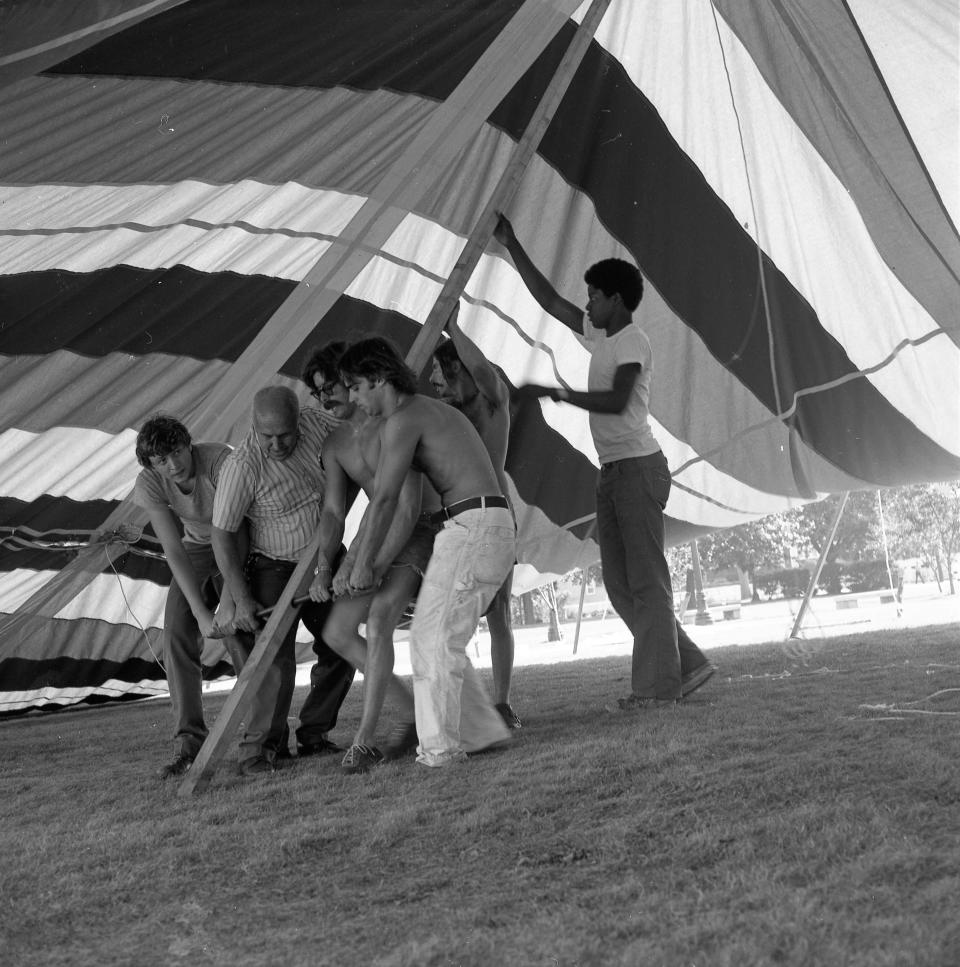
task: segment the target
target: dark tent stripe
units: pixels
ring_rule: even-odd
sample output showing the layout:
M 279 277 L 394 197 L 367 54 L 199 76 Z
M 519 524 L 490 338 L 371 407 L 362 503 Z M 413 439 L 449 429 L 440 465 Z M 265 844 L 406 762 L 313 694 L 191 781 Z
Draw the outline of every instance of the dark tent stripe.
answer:
M 147 697 L 156 693 L 148 690 L 138 695 L 110 685 L 111 681 L 135 684 L 142 682 L 161 682 L 166 680 L 165 672 L 154 662 L 138 658 L 129 658 L 123 661 L 53 657 L 44 659 L 11 658 L 0 661 L 0 679 L 4 684 L 4 691 L 0 695 L 0 717 L 21 714 L 29 708 L 54 709 L 76 704 L 76 700 L 71 693 L 84 689 L 95 690 L 82 701 L 88 704 Z M 234 674 L 229 662 L 221 659 L 211 666 L 203 666 L 202 673 L 205 680 L 214 680 Z M 66 690 L 67 695 L 62 702 L 41 702 L 36 694 L 44 689 Z M 11 699 L 17 693 L 25 693 L 34 700 L 26 708 Z
M 776 5 L 750 6 L 728 0 L 718 0 L 722 15 L 749 51 L 768 85 L 853 197 L 882 256 L 901 281 L 955 342 L 960 343 L 960 330 L 955 326 L 957 306 L 960 302 L 960 238 L 922 162 L 847 5 L 837 0 L 786 0 Z M 838 112 L 837 104 L 852 105 L 859 110 Z M 842 63 L 831 59 L 832 52 L 844 51 Z
M 777 409 L 759 288 L 756 245 L 676 144 L 657 114 L 614 58 L 594 43 L 547 133 L 540 152 L 566 179 L 593 199 L 599 218 L 626 247 L 675 312 L 702 337 L 712 354 L 772 411 Z M 56 68 L 63 73 L 152 76 L 321 87 L 386 88 L 434 98 L 444 96 L 497 31 L 489 19 L 483 45 L 470 46 L 442 81 L 435 70 L 378 57 L 370 68 L 339 62 L 333 54 L 346 38 L 300 37 L 308 10 L 297 4 L 268 30 L 273 45 L 290 39 L 268 69 L 255 66 L 248 50 L 222 43 L 219 3 L 199 9 L 177 8 L 110 39 Z M 848 475 L 889 486 L 912 479 L 920 465 L 932 476 L 948 477 L 960 474 L 960 461 L 921 433 L 866 379 L 856 379 L 828 392 L 800 397 L 788 422 L 813 449 Z M 830 382 L 857 371 L 842 346 L 822 328 L 811 306 L 765 256 L 763 269 L 771 302 L 781 403 L 789 407 L 796 391 Z M 490 119 L 517 138 L 569 37 L 559 37 Z M 250 30 L 256 18 L 276 15 L 271 5 L 252 3 L 243 9 L 243 31 Z M 377 9 L 346 9 L 344 30 L 363 33 L 366 16 Z M 851 435 L 834 419 L 838 407 L 861 415 L 860 432 Z M 151 67 L 150 55 L 132 60 L 130 50 L 164 50 Z M 420 44 L 437 41 L 414 30 Z

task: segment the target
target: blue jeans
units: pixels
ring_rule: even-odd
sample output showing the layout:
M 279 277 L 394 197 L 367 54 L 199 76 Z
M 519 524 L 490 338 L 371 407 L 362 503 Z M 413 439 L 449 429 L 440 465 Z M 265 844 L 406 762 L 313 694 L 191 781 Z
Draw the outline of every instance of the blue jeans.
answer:
M 604 585 L 614 608 L 630 630 L 634 639 L 632 662 L 632 693 L 637 696 L 670 699 L 681 697 L 681 678 L 707 660 L 675 619 L 671 579 L 664 551 L 664 528 L 663 513 L 671 487 L 671 477 L 666 459 L 660 451 L 651 455 L 621 460 L 602 466 L 597 492 L 597 522 Z

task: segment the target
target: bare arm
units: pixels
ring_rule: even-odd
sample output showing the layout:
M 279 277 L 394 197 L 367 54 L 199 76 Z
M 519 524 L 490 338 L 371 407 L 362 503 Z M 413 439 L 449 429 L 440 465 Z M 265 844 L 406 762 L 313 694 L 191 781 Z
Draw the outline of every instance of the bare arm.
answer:
M 553 286 L 533 263 L 516 237 L 512 225 L 502 213 L 498 212 L 498 219 L 494 234 L 496 238 L 507 250 L 520 276 L 531 295 L 546 312 L 575 332 L 582 335 L 584 331 L 583 319 L 584 313 L 582 309 L 562 297 Z
M 364 516 L 364 526 L 351 575 L 350 586 L 355 591 L 361 591 L 373 586 L 374 567 L 398 506 L 402 489 L 409 473 L 419 437 L 418 427 L 408 421 L 391 418 L 385 421 L 381 429 L 381 449 L 370 502 Z
M 253 598 L 243 572 L 245 536 L 238 531 L 224 530 L 214 525 L 211 529 L 213 550 L 219 568 L 224 580 L 226 594 L 218 623 L 223 630 L 232 624 L 239 630 L 254 632 L 259 629 L 259 619 L 255 616 L 261 605 Z M 228 607 L 223 607 L 229 602 L 233 607 L 233 615 Z
M 166 507 L 155 505 L 146 510 L 155 534 L 160 541 L 168 564 L 175 580 L 187 601 L 204 637 L 211 637 L 214 630 L 213 614 L 204 602 L 200 587 L 200 581 L 183 546 L 173 513 Z
M 613 387 L 609 390 L 587 391 L 577 391 L 531 384 L 519 387 L 513 394 L 515 400 L 533 399 L 547 397 L 553 400 L 567 403 L 590 412 L 613 414 L 623 413 L 642 368 L 640 363 L 629 363 L 618 366 L 615 372 Z
M 331 589 L 333 581 L 332 563 L 343 537 L 348 499 L 351 490 L 350 481 L 338 458 L 335 446 L 324 446 L 322 458 L 325 476 L 324 497 L 318 524 L 319 542 L 317 561 L 317 571 L 309 590 L 310 597 L 315 601 L 327 601 L 334 595 Z
M 457 323 L 459 308 L 459 302 L 444 325 L 451 338 L 461 363 L 465 366 L 476 384 L 479 391 L 485 398 L 498 406 L 509 404 L 509 392 L 494 368 L 480 350 L 466 335 Z

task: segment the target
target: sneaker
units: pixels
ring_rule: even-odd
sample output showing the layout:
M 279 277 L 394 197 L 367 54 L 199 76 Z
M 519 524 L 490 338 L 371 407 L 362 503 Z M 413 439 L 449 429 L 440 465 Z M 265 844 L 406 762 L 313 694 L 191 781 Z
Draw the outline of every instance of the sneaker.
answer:
M 384 754 L 375 747 L 363 745 L 351 745 L 344 756 L 341 765 L 341 770 L 347 774 L 354 774 L 363 773 L 384 761 Z
M 385 750 L 385 760 L 391 760 L 404 757 L 416 751 L 419 741 L 415 723 L 408 722 L 396 724 L 390 732 Z
M 160 770 L 159 775 L 160 779 L 166 779 L 181 776 L 187 772 L 193 764 L 195 757 L 180 753 L 169 763 Z
M 716 667 L 711 662 L 707 661 L 682 677 L 681 688 L 682 697 L 686 697 L 706 683 L 712 677 L 716 671 Z
M 241 775 L 248 776 L 274 772 L 275 768 L 272 762 L 266 756 L 261 755 L 253 758 L 244 760 L 239 763 L 239 771 Z
M 637 696 L 632 694 L 624 698 L 618 699 L 618 706 L 623 710 L 627 711 L 645 709 L 658 709 L 675 708 L 678 703 L 679 699 L 660 699 L 652 697 Z
M 499 703 L 494 706 L 500 715 L 507 727 L 513 730 L 522 728 L 522 722 L 514 711 L 509 703 Z
M 306 743 L 297 745 L 297 753 L 300 758 L 307 757 L 343 753 L 345 750 L 324 736 L 317 742 Z
M 288 746 L 282 745 L 275 751 L 274 763 L 287 760 L 292 760 L 294 757 Z

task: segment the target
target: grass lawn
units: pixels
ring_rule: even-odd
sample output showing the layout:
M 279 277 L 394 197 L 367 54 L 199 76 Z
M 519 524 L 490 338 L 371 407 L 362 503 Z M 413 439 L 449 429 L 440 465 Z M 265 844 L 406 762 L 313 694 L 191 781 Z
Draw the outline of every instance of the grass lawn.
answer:
M 0 881 L 0 958 L 5 965 L 376 965 L 382 967 L 637 965 L 870 965 L 960 965 L 960 657 L 956 624 L 833 638 L 794 658 L 778 643 L 711 650 L 719 674 L 675 711 L 620 712 L 615 699 L 629 691 L 629 658 L 606 658 L 516 669 L 514 699 L 525 725 L 513 747 L 440 772 L 395 762 L 364 776 L 341 776 L 338 757 L 295 762 L 272 776 L 241 780 L 228 762 L 203 795 L 186 801 L 154 776 L 170 753 L 168 701 L 37 715 L 0 722 L 3 859 Z M 359 714 L 360 687 L 353 687 L 335 737 L 348 741 Z M 224 698 L 216 694 L 207 701 L 211 719 Z

